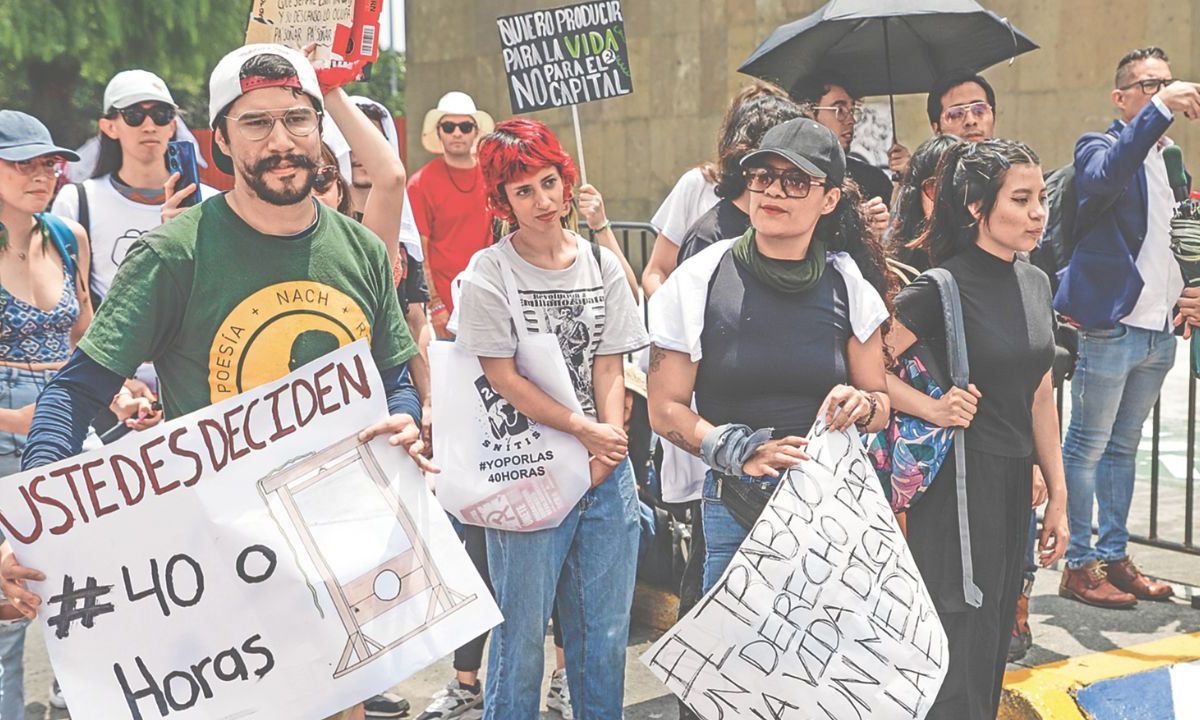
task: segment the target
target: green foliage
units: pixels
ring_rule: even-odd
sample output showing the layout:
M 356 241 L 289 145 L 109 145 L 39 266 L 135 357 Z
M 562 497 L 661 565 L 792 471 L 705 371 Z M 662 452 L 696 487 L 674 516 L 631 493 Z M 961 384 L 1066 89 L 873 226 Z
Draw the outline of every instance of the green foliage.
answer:
M 406 70 L 405 56 L 401 53 L 389 50 L 383 50 L 372 68 L 371 76 L 367 81 L 348 85 L 345 89 L 349 94 L 366 96 L 383 104 L 396 116 L 404 115 L 405 104 Z
M 164 77 L 178 103 L 189 112 L 189 123 L 204 125 L 207 75 L 222 55 L 243 42 L 250 0 L 51 0 L 43 3 L 27 0 L 0 0 L 0 70 L 5 80 L 0 86 L 0 106 L 26 109 L 44 120 L 61 143 L 80 144 L 94 129 L 94 119 L 104 110 L 100 106 L 104 85 L 115 72 L 131 68 L 146 68 Z

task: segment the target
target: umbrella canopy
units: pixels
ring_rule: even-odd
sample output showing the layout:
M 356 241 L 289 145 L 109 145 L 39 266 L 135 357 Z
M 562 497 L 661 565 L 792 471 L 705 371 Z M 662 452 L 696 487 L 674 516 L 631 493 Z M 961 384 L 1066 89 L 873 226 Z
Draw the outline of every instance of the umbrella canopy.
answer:
M 810 16 L 779 26 L 739 68 L 740 72 L 771 81 L 791 90 L 799 80 L 813 74 L 831 72 L 842 79 L 851 93 L 858 96 L 928 92 L 935 80 L 950 69 L 966 68 L 976 72 L 1007 59 L 1039 47 L 1004 19 L 971 0 L 832 0 Z

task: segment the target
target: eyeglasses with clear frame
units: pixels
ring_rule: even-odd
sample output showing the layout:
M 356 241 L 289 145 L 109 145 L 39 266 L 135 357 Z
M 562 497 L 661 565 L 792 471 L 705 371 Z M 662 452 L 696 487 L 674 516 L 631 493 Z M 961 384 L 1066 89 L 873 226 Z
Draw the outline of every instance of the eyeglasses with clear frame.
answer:
M 843 105 L 823 106 L 814 106 L 810 109 L 814 111 L 826 111 L 833 112 L 837 121 L 843 123 L 852 118 L 855 123 L 860 122 L 864 115 L 864 109 L 861 104 L 857 103 L 849 107 Z
M 56 179 L 60 178 L 66 171 L 64 158 L 57 156 L 42 156 L 26 160 L 18 161 L 10 161 L 19 173 L 26 176 L 35 176 L 39 174 L 47 174 Z
M 979 119 L 983 118 L 992 112 L 992 107 L 989 103 L 982 101 L 960 105 L 952 106 L 946 109 L 943 114 L 943 120 L 953 122 L 960 122 L 965 119 L 968 113 Z
M 273 132 L 276 122 L 281 122 L 288 133 L 296 137 L 304 137 L 312 134 L 319 127 L 321 114 L 311 107 L 296 107 L 283 110 L 248 111 L 236 116 L 229 116 L 240 133 L 247 139 L 253 141 L 263 140 Z

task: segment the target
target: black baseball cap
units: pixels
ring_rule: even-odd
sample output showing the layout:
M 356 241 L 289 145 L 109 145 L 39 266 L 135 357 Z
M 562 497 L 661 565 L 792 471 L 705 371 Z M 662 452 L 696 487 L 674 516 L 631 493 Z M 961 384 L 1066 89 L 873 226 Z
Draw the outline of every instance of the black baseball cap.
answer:
M 765 133 L 758 149 L 745 156 L 740 163 L 742 167 L 752 167 L 760 165 L 766 156 L 772 154 L 778 155 L 814 177 L 826 178 L 831 186 L 841 186 L 845 176 L 845 155 L 835 134 L 825 126 L 809 118 L 798 118 L 775 125 Z

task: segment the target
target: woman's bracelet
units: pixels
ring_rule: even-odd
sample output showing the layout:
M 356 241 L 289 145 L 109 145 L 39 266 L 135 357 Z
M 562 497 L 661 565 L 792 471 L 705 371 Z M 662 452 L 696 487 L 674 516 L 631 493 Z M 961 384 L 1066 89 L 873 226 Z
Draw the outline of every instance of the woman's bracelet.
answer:
M 879 403 L 876 393 L 868 391 L 867 395 L 870 407 L 869 413 L 865 418 L 861 419 L 855 423 L 860 430 L 864 430 L 869 427 L 877 412 Z
M 588 226 L 590 231 L 597 234 L 602 232 L 607 229 L 611 228 L 612 224 L 612 220 L 607 220 L 604 224 L 598 228 L 592 228 L 590 225 Z

